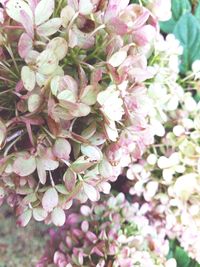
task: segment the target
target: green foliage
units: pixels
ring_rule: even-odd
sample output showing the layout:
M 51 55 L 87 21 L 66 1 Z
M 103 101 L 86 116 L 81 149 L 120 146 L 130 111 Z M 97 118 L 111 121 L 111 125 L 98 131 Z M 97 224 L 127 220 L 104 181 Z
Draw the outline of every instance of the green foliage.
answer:
M 191 65 L 195 60 L 200 59 L 200 28 L 198 20 L 190 13 L 185 13 L 179 20 L 175 27 L 173 32 L 178 40 L 179 40 L 184 49 L 184 51 L 181 60 L 182 60 L 181 65 L 181 72 L 184 73 L 191 69 Z
M 195 16 L 199 22 L 200 24 L 200 0 L 195 10 Z
M 171 240 L 170 243 L 170 251 L 168 255 L 168 258 L 175 258 L 177 262 L 177 267 L 200 267 L 200 264 L 199 264 L 195 261 L 191 259 L 185 251 L 181 248 L 176 240 Z
M 191 10 L 191 6 L 189 0 L 172 0 L 172 18 L 169 20 L 165 22 L 161 22 L 160 25 L 162 31 L 166 33 L 172 33 L 177 23 L 181 17 L 183 15 L 187 12 L 190 12 Z
M 183 56 L 182 54 L 181 61 L 180 70 L 182 74 L 186 74 L 187 71 L 191 70 L 191 65 L 195 60 L 200 59 L 200 1 L 194 3 L 188 0 L 172 0 L 172 18 L 165 22 L 160 23 L 161 30 L 165 33 L 173 33 L 180 42 L 184 49 Z

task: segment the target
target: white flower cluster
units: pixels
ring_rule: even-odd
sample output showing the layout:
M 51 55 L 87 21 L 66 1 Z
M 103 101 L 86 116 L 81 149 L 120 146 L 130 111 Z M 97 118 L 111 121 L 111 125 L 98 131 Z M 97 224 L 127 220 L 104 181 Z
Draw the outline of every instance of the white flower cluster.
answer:
M 178 109 L 170 111 L 170 109 L 165 113 L 166 117 L 166 125 L 164 123 L 165 131 L 162 138 L 158 138 L 154 145 L 151 147 L 146 155 L 146 160 L 142 160 L 136 163 L 131 165 L 127 172 L 127 178 L 134 181 L 129 191 L 131 195 L 143 196 L 145 200 L 153 205 L 156 212 L 162 217 L 165 222 L 164 226 L 167 234 L 171 238 L 177 237 L 182 247 L 188 252 L 189 256 L 200 262 L 200 248 L 199 244 L 200 240 L 199 236 L 200 230 L 200 142 L 200 103 L 196 103 L 190 92 L 183 92 L 181 86 L 182 94 L 180 99 L 177 103 Z

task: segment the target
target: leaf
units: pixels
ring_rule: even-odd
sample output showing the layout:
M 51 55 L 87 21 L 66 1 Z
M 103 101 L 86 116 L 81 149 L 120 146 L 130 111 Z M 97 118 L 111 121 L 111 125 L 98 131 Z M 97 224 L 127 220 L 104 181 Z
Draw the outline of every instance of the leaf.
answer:
M 64 172 L 63 178 L 66 187 L 69 192 L 72 192 L 75 186 L 77 177 L 76 173 L 74 172 L 73 172 L 69 167 L 65 173 Z
M 172 0 L 172 18 L 169 20 L 165 22 L 161 22 L 160 25 L 162 31 L 166 33 L 172 33 L 177 22 L 178 22 L 182 15 L 186 13 L 191 11 L 191 6 L 189 0 Z
M 53 147 L 53 152 L 55 156 L 59 159 L 69 160 L 71 150 L 71 146 L 69 142 L 65 139 L 64 138 L 61 138 L 57 139 Z
M 195 10 L 195 16 L 200 23 L 200 2 L 199 2 Z
M 29 209 L 27 210 L 20 215 L 17 220 L 17 225 L 22 226 L 20 227 L 25 227 L 29 222 L 32 216 L 32 210 Z
M 22 77 L 23 84 L 26 90 L 31 91 L 34 89 L 36 82 L 35 74 L 33 70 L 32 70 L 28 67 L 27 66 L 23 66 L 21 72 L 21 79 Z
M 47 211 L 39 207 L 40 208 L 34 208 L 33 211 L 33 218 L 37 221 L 41 221 L 45 220 L 48 214 Z
M 44 22 L 48 20 L 52 14 L 54 10 L 55 5 L 55 1 L 53 0 L 41 0 L 36 7 L 35 12 L 35 23 L 37 26 Z
M 190 259 L 186 252 L 181 248 L 182 247 L 177 246 L 175 251 L 175 255 L 174 255 L 177 262 L 177 265 L 183 267 L 190 267 Z
M 51 212 L 58 204 L 59 199 L 58 198 L 58 194 L 55 188 L 49 188 L 44 194 L 42 200 L 42 205 L 44 209 L 48 212 Z
M 52 221 L 56 226 L 60 226 L 64 225 L 66 219 L 65 212 L 59 207 L 58 207 L 54 209 L 51 215 Z
M 36 161 L 34 156 L 29 156 L 31 157 L 23 156 L 25 157 L 19 156 L 21 157 L 16 158 L 13 165 L 13 172 L 20 176 L 27 176 L 31 174 L 35 171 L 36 167 Z
M 200 29 L 199 24 L 197 20 L 192 14 L 188 13 L 184 14 L 186 15 L 183 15 L 176 25 L 174 29 L 174 34 L 176 37 L 180 42 L 184 49 L 184 51 L 181 59 L 182 61 L 181 67 L 181 71 L 183 74 L 190 70 L 192 64 L 195 60 L 200 59 Z

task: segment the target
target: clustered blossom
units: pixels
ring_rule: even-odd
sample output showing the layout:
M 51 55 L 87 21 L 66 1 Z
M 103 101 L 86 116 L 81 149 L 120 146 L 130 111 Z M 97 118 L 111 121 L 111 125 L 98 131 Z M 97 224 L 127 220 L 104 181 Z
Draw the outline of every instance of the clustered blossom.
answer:
M 200 119 L 200 103 L 195 101 L 190 91 L 190 86 L 185 88 L 185 91 L 179 86 L 182 91 L 176 110 L 166 111 L 166 122 L 164 125 L 165 132 L 161 138 L 156 139 L 156 141 L 146 153 L 142 160 L 130 165 L 127 171 L 127 178 L 133 182 L 129 182 L 130 187 L 129 192 L 135 199 L 135 196 L 144 197 L 145 201 L 149 203 L 150 207 L 149 211 L 154 211 L 162 220 L 161 224 L 169 238 L 177 238 L 182 246 L 188 253 L 190 257 L 196 259 L 200 264 L 200 251 L 199 247 L 200 235 L 200 219 L 199 215 L 200 191 L 200 148 L 199 144 L 200 136 L 200 129 L 199 125 Z M 193 78 L 197 79 L 196 83 L 198 83 L 197 71 L 198 61 L 193 64 L 193 72 L 184 80 L 191 81 L 194 86 Z
M 145 215 L 145 207 L 138 204 L 130 204 L 121 192 L 115 197 L 113 196 L 95 204 L 89 205 L 83 205 L 77 206 L 76 212 L 69 212 L 65 225 L 57 231 L 51 230 L 51 239 L 48 245 L 46 252 L 36 267 L 44 267 L 53 262 L 58 267 L 92 266 L 101 267 L 107 266 L 120 267 L 130 267 L 134 266 L 149 267 L 176 267 L 176 262 L 174 259 L 166 260 L 166 255 L 169 249 L 168 242 L 165 238 L 165 233 L 154 225 L 151 222 Z
M 0 12 L 0 51 L 1 89 L 0 148 L 1 203 L 6 196 L 8 203 L 14 207 L 19 218 L 18 223 L 24 227 L 32 217 L 38 221 L 52 222 L 57 225 L 63 225 L 65 221 L 65 210 L 71 207 L 74 199 L 84 202 L 88 200 L 97 201 L 100 196 L 99 192 L 109 193 L 110 189 L 109 181 L 115 181 L 124 168 L 141 157 L 146 147 L 153 142 L 153 132 L 148 117 L 148 109 L 143 108 L 143 104 L 148 102 L 147 91 L 145 81 L 155 75 L 155 70 L 147 65 L 147 57 L 143 51 L 158 36 L 158 25 L 156 17 L 145 7 L 135 4 L 129 4 L 128 0 L 111 0 L 107 1 L 93 0 L 56 1 L 52 0 L 3 0 Z
M 175 36 L 171 34 L 168 34 L 165 39 L 162 35 L 158 35 L 150 51 L 151 52 L 149 61 L 152 66 L 154 70 L 155 74 L 150 84 L 149 82 L 147 93 L 148 93 L 148 97 L 149 115 L 150 123 L 154 129 L 154 135 L 161 137 L 165 134 L 165 128 L 164 123 L 166 123 L 170 114 L 169 112 L 177 110 L 179 104 L 182 100 L 184 95 L 184 91 L 182 87 L 177 82 L 178 78 L 179 68 L 179 56 L 182 54 L 183 50 L 178 40 L 176 40 Z

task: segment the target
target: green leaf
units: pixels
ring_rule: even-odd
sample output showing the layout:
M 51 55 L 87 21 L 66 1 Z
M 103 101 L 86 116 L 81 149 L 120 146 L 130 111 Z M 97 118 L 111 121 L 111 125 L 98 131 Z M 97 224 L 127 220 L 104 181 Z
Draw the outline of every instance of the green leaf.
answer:
M 190 0 L 172 0 L 172 18 L 169 20 L 165 22 L 161 22 L 160 25 L 162 31 L 166 33 L 172 33 L 177 22 L 178 22 L 182 15 L 186 13 L 191 11 L 191 5 L 189 1 Z
M 179 246 L 179 242 L 176 240 L 170 240 L 170 248 L 169 253 L 166 259 L 175 258 L 177 262 L 177 267 L 200 267 L 200 263 L 199 265 L 195 260 L 193 260 L 188 256 L 187 252 L 186 252 Z
M 200 23 L 200 2 L 199 2 L 195 10 L 195 16 Z
M 181 73 L 185 73 L 189 70 L 191 69 L 191 65 L 195 60 L 200 59 L 200 27 L 198 22 L 196 18 L 190 13 L 185 13 L 181 18 L 176 25 L 174 29 L 174 34 L 176 37 L 180 42 L 184 49 L 183 56 L 182 54 L 181 61 Z
M 190 259 L 186 252 L 181 248 L 177 246 L 175 252 L 175 256 L 177 263 L 178 266 L 185 267 L 190 267 Z

